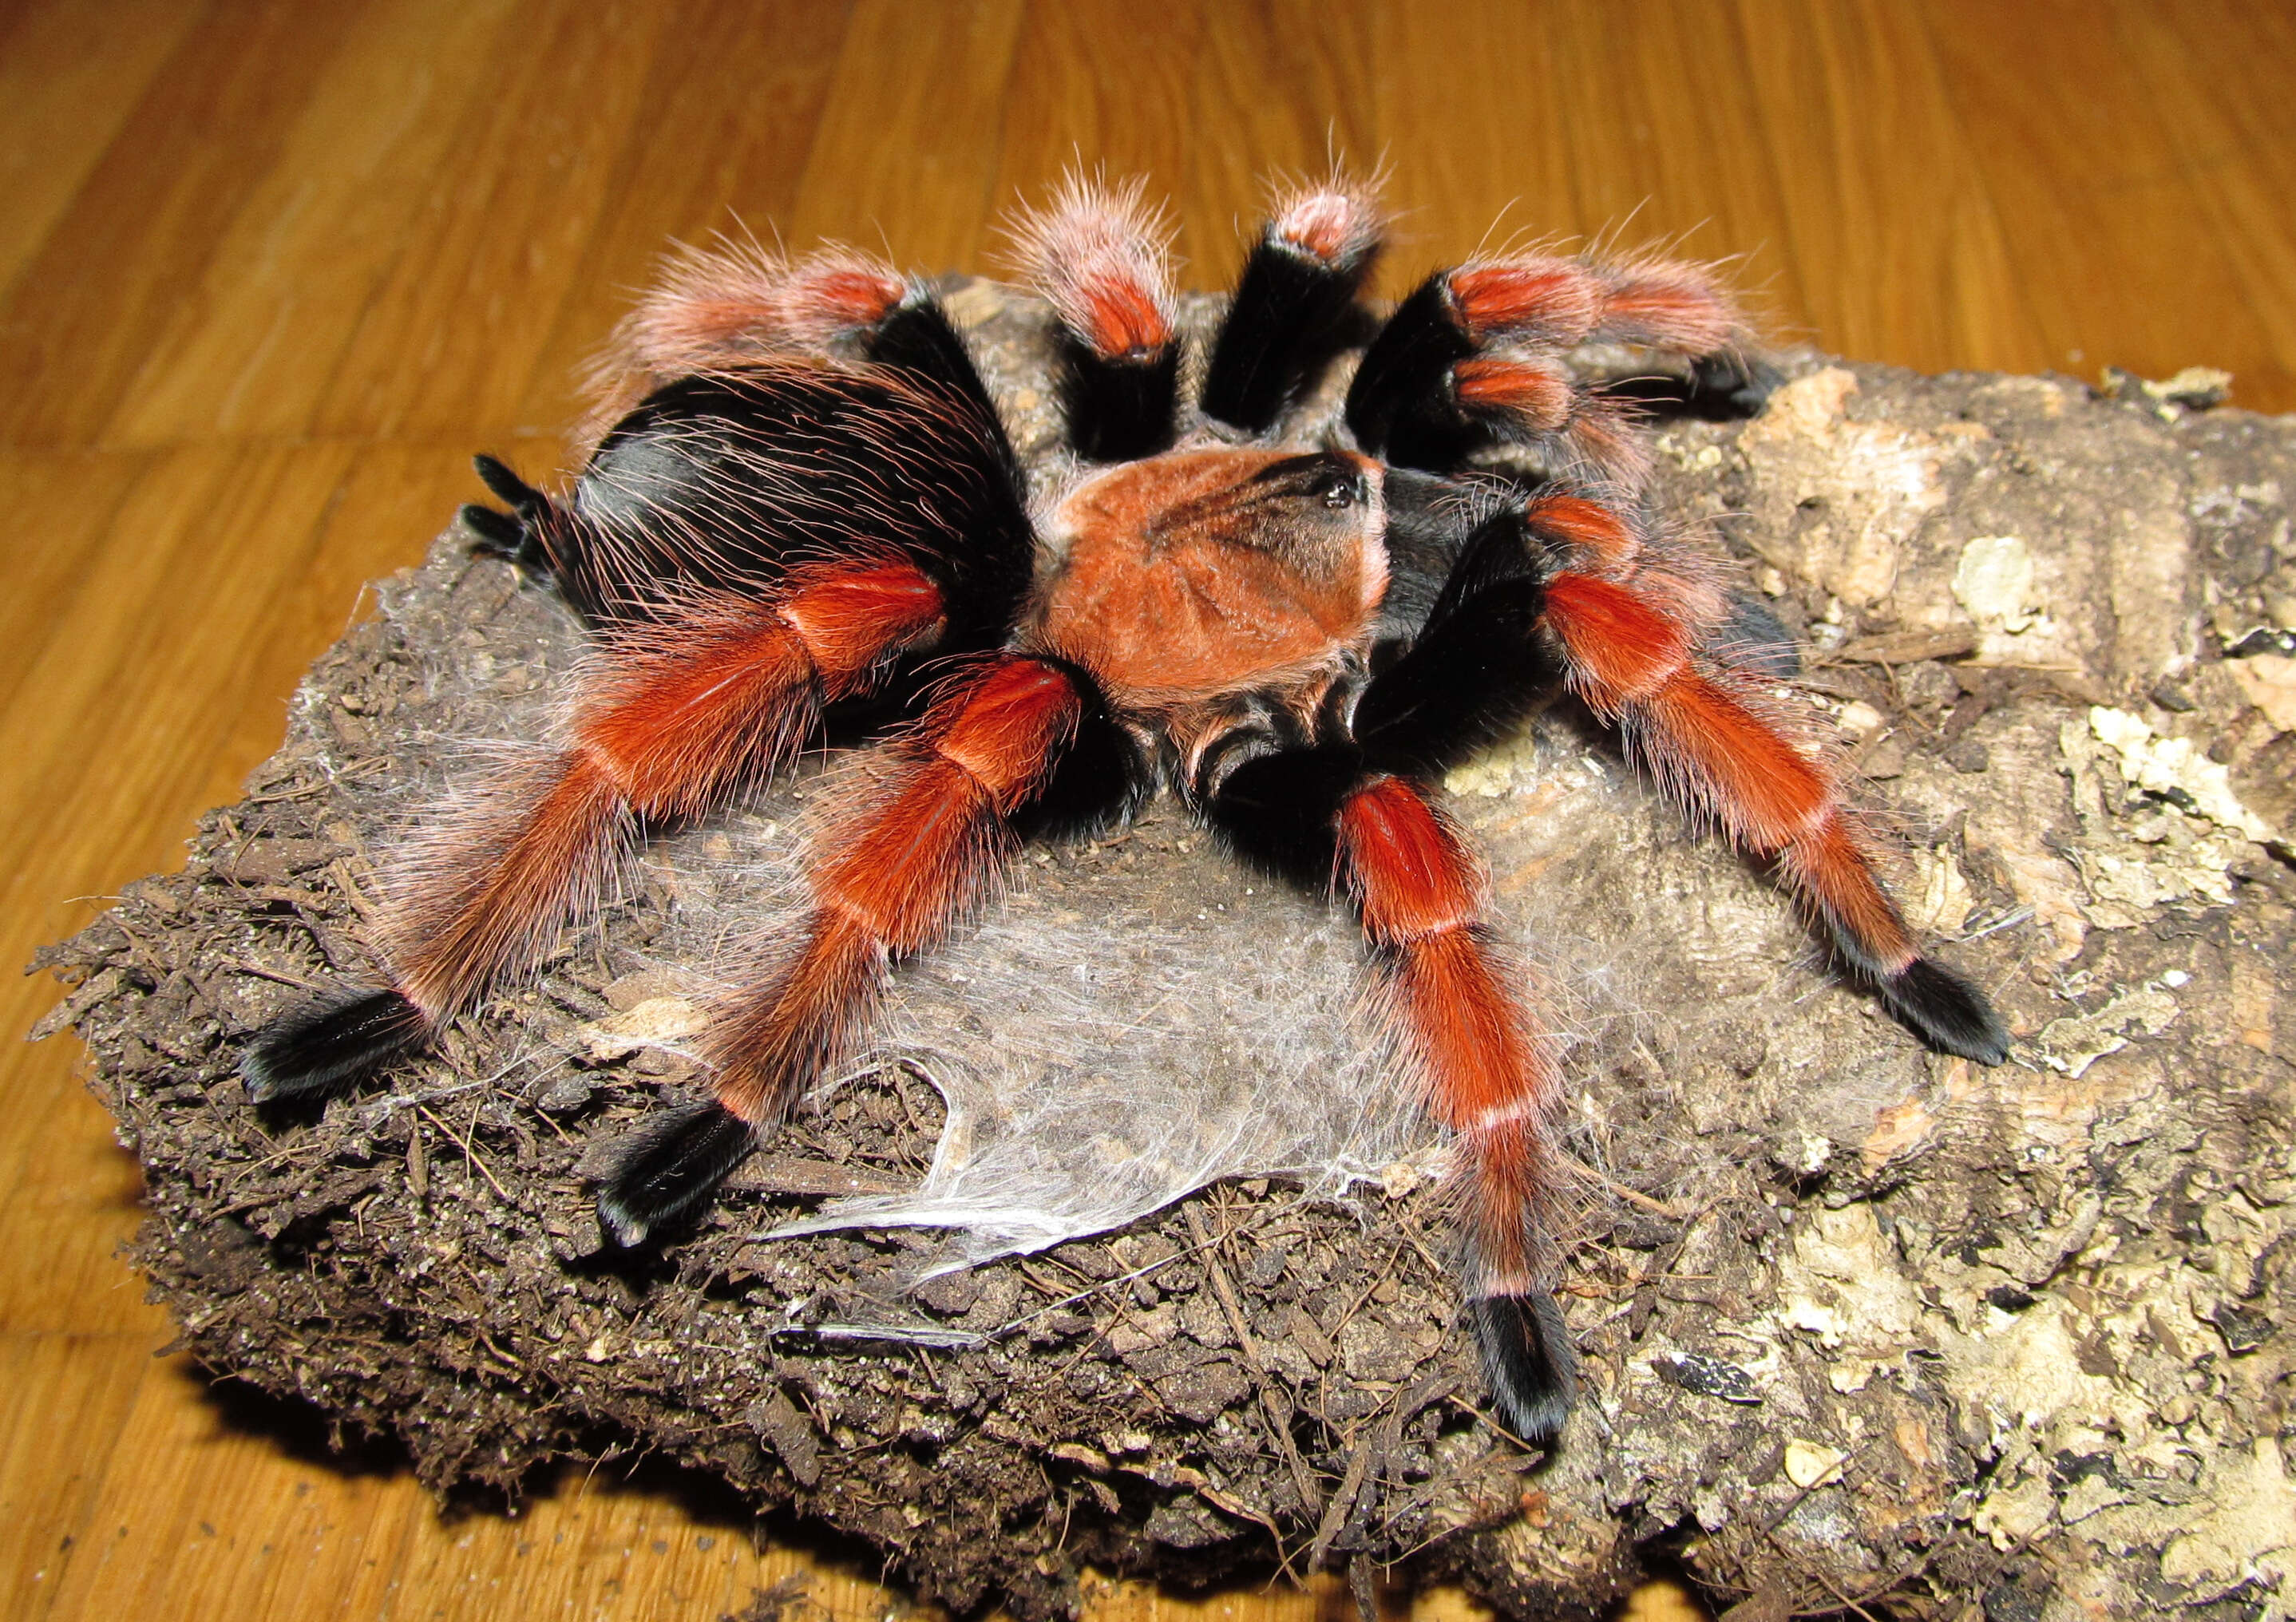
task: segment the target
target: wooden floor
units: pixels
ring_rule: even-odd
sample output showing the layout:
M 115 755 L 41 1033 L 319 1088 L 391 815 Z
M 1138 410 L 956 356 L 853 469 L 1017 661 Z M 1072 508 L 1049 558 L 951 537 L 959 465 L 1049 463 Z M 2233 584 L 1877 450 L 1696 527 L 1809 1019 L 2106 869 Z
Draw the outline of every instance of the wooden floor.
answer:
M 1169 194 L 1199 283 L 1227 275 L 1269 171 L 1315 169 L 1332 150 L 1386 163 L 1403 221 L 1385 286 L 1498 234 L 1620 233 L 1738 260 L 1777 332 L 1919 367 L 2231 369 L 2242 404 L 2296 408 L 2296 9 L 2252 0 L 1640 0 L 1635 4 L 1181 0 L 10 0 L 0 4 L 0 960 L 19 964 L 140 872 L 173 864 L 193 818 L 272 748 L 297 674 L 357 610 L 360 582 L 411 561 L 472 486 L 466 455 L 487 446 L 544 463 L 573 405 L 570 379 L 663 243 L 745 221 L 797 242 L 842 235 L 926 269 L 994 267 L 998 210 L 1080 156 Z M 112 1253 L 136 1221 L 136 1174 L 75 1079 L 67 1041 L 0 1050 L 0 1615 L 18 1618 L 719 1618 L 807 1564 L 699 1488 L 573 1479 L 521 1516 L 446 1519 L 390 1462 L 332 1464 L 292 1412 L 210 1393 Z M 1093 1600 L 1095 1617 L 1337 1613 L 1338 1593 L 1236 1593 L 1201 1607 L 1114 1588 Z M 840 1617 L 886 1616 L 901 1603 L 840 1568 L 815 1573 L 810 1602 Z M 55 995 L 37 979 L 0 987 L 0 1030 L 22 1031 Z

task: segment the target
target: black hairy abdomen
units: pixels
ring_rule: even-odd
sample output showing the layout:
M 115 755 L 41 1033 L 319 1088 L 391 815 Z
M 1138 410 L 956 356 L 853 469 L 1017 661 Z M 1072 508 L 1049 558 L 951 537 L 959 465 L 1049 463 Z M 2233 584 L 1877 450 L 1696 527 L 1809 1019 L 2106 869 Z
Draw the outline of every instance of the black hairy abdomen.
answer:
M 594 622 L 648 617 L 694 590 L 758 594 L 808 561 L 850 557 L 874 545 L 914 561 L 948 596 L 953 647 L 986 640 L 1014 615 L 1030 580 L 1034 548 L 1018 466 L 995 415 L 972 393 L 874 369 L 791 365 L 746 376 L 687 377 L 660 389 L 615 426 L 586 466 L 550 538 L 550 564 L 570 603 Z

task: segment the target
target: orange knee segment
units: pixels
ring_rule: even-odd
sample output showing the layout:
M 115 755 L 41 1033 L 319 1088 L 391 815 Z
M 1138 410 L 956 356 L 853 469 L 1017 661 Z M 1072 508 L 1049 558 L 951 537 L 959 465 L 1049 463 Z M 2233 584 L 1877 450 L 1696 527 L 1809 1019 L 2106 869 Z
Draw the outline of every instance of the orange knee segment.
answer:
M 1764 856 L 1777 855 L 1835 800 L 1830 776 L 1743 700 L 1691 663 L 1689 635 L 1677 617 L 1632 587 L 1566 572 L 1547 586 L 1546 615 L 1570 662 L 1573 687 L 1605 717 L 1633 721 L 1641 744 L 1658 774 L 1718 819 L 1736 843 Z
M 775 611 L 802 646 L 829 699 L 842 698 L 860 689 L 890 656 L 933 638 L 945 626 L 945 603 L 939 588 L 920 569 L 906 561 L 890 561 L 867 568 L 828 567 L 798 571 Z
M 1598 288 L 1585 269 L 1569 260 L 1542 255 L 1468 266 L 1451 272 L 1447 283 L 1462 327 L 1477 341 L 1503 335 L 1522 342 L 1565 349 L 1582 340 L 1591 330 L 1598 311 Z
M 1050 209 L 1026 217 L 1016 233 L 1019 264 L 1031 287 L 1048 299 L 1068 331 L 1105 362 L 1145 358 L 1164 351 L 1175 338 L 1166 228 L 1158 212 L 1145 205 L 1137 185 L 1110 186 L 1078 179 L 1069 181 Z
M 895 781 L 892 795 L 840 841 L 840 848 L 814 874 L 814 889 L 823 905 L 849 915 L 895 954 L 916 952 L 936 937 L 946 920 L 975 894 L 998 853 L 998 830 L 993 799 L 968 773 L 948 760 L 929 758 L 907 764 Z
M 791 336 L 819 345 L 841 332 L 871 328 L 886 318 L 908 293 L 905 279 L 888 266 L 849 250 L 822 250 L 799 264 L 777 292 L 774 311 Z
M 693 815 L 708 808 L 733 785 L 769 770 L 796 747 L 816 719 L 820 703 L 864 691 L 890 658 L 935 635 L 944 623 L 942 597 L 930 579 L 908 562 L 800 570 L 784 592 L 765 602 L 730 597 L 693 605 L 675 621 L 627 632 L 614 645 L 609 669 L 575 719 L 576 739 L 635 807 L 652 815 Z
M 1338 828 L 1342 864 L 1360 910 L 1365 932 L 1382 946 L 1398 946 L 1473 922 L 1480 905 L 1480 875 L 1475 861 L 1415 789 L 1401 779 L 1382 775 L 1353 792 L 1341 806 Z
M 1081 281 L 1076 296 L 1088 315 L 1083 332 L 1097 355 L 1111 359 L 1154 354 L 1171 341 L 1172 330 L 1151 288 L 1136 278 L 1104 274 Z
M 1597 571 L 1614 576 L 1628 571 L 1640 551 L 1640 541 L 1623 518 L 1605 504 L 1582 497 L 1557 495 L 1537 499 L 1525 509 L 1524 520 L 1538 534 L 1578 550 Z
M 1004 816 L 1039 789 L 1080 718 L 1083 701 L 1072 680 L 1056 667 L 1010 656 L 994 664 L 931 716 L 885 797 L 851 830 L 814 876 L 815 889 L 823 902 L 859 917 L 896 954 L 914 952 L 933 940 L 950 916 L 974 897 L 994 868 L 1004 840 Z
M 890 782 L 830 835 L 809 877 L 816 905 L 800 950 L 772 979 L 714 1018 L 704 1051 L 719 1067 L 719 1096 L 726 1107 L 754 1124 L 771 1120 L 843 1053 L 881 995 L 886 963 L 927 947 L 993 877 L 1005 843 L 1004 815 L 1040 787 L 1079 719 L 1083 700 L 1072 680 L 1054 666 L 1010 655 L 990 665 L 928 717 L 917 738 L 904 749 Z
M 1546 595 L 1546 618 L 1564 647 L 1575 691 L 1600 713 L 1614 719 L 1622 709 L 1656 693 L 1688 661 L 1689 643 L 1685 632 L 1674 619 L 1628 587 L 1584 575 L 1564 572 L 1548 581 Z
M 1083 700 L 1072 679 L 1055 666 L 1014 656 L 1000 661 L 927 721 L 927 733 L 932 751 L 963 769 L 992 797 L 999 812 L 1009 811 L 1037 787 L 1053 758 L 1073 734 L 1083 715 Z
M 1816 908 L 1844 945 L 1883 974 L 1896 973 L 1919 955 L 1910 934 L 1841 814 L 1838 791 L 1829 774 L 1725 690 L 1704 676 L 1686 670 L 1644 707 L 1644 748 L 1664 774 L 1690 788 L 1740 847 L 1763 857 L 1777 857 L 1794 891 Z
M 1552 431 L 1566 424 L 1578 398 L 1575 383 L 1567 372 L 1554 363 L 1480 356 L 1459 361 L 1451 371 L 1452 388 L 1458 404 L 1468 411 L 1509 417 L 1532 431 Z
M 815 723 L 822 699 L 860 690 L 891 656 L 939 632 L 944 615 L 939 590 L 911 563 L 891 561 L 798 571 L 781 595 L 766 602 L 729 595 L 692 604 L 673 622 L 647 624 L 609 641 L 603 674 L 595 676 L 570 721 L 575 746 L 539 772 L 499 783 L 447 826 L 416 864 L 381 933 L 403 992 L 434 1020 L 443 1019 L 496 977 L 532 962 L 568 918 L 594 898 L 602 872 L 627 836 L 630 815 L 695 815 L 780 762 Z
M 760 761 L 769 764 L 791 746 L 788 731 L 802 732 L 814 717 L 807 690 L 813 669 L 802 646 L 770 609 L 762 604 L 721 609 L 675 627 L 646 627 L 647 643 L 623 651 L 575 719 L 573 733 L 583 752 L 613 780 L 632 805 L 652 815 L 691 815 L 705 808 L 728 777 Z

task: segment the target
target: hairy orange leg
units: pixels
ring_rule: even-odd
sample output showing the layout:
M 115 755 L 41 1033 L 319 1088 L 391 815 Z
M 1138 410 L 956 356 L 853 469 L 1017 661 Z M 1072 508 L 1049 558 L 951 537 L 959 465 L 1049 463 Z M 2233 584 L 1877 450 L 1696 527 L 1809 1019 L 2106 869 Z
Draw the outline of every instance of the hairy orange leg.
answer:
M 1672 617 L 1628 586 L 1565 571 L 1547 582 L 1545 616 L 1563 646 L 1570 685 L 1599 715 L 1628 724 L 1659 778 L 1692 806 L 1712 817 L 1739 847 L 1759 857 L 1778 859 L 1790 884 L 1816 909 L 1859 966 L 1884 977 L 1904 971 L 1920 954 L 1843 818 L 1841 791 L 1825 766 L 1804 753 L 1726 681 L 1700 667 L 1685 630 Z
M 784 759 L 815 724 L 823 703 L 868 689 L 893 655 L 932 638 L 943 621 L 941 596 L 931 580 L 906 561 L 809 567 L 764 601 L 726 596 L 690 604 L 678 618 L 617 632 L 572 710 L 570 747 L 540 766 L 499 778 L 416 851 L 380 933 L 400 990 L 435 1025 L 496 978 L 529 965 L 568 919 L 594 903 L 603 875 L 629 840 L 637 816 L 691 815 L 708 810 Z
M 1337 821 L 1342 876 L 1355 896 L 1366 935 L 1386 954 L 1382 1009 L 1421 1077 L 1430 1110 L 1460 1138 L 1470 1169 L 1470 1223 L 1481 1287 L 1492 1293 L 1521 1293 L 1539 1287 L 1551 1266 L 1537 1251 L 1555 1172 L 1546 1126 L 1559 1094 L 1555 1069 L 1540 1050 L 1513 994 L 1482 919 L 1483 885 L 1480 864 L 1414 786 L 1398 777 L 1380 775 L 1347 796 Z
M 815 901 L 798 948 L 775 975 L 726 1004 L 711 1024 L 703 1049 L 718 1068 L 718 1097 L 726 1108 L 754 1126 L 772 1122 L 845 1051 L 875 1005 L 887 963 L 930 946 L 993 877 L 1006 852 L 1005 818 L 1041 786 L 1078 723 L 1082 701 L 1072 679 L 1056 666 L 1010 655 L 993 663 L 926 719 L 889 784 L 866 806 L 826 834 L 808 877 Z
M 701 1204 L 756 1143 L 756 1130 L 774 1123 L 854 1046 L 881 998 L 890 962 L 930 946 L 995 878 L 1010 842 L 1006 820 L 1044 787 L 1078 725 L 1086 702 L 1075 679 L 1057 664 L 1007 654 L 990 662 L 931 712 L 902 747 L 891 780 L 825 831 L 808 875 L 814 903 L 795 942 L 775 970 L 718 1008 L 700 1045 L 717 1070 L 715 1103 L 667 1116 L 635 1137 L 598 1197 L 602 1223 L 624 1245 L 639 1243 L 654 1226 Z
M 2010 1036 L 1982 994 L 1925 956 L 1876 875 L 1872 857 L 1849 824 L 1840 784 L 1825 763 L 1798 748 L 1778 723 L 1765 715 L 1746 678 L 1710 667 L 1698 658 L 1685 622 L 1642 586 L 1566 570 L 1546 583 L 1544 618 L 1562 649 L 1568 683 L 1600 716 L 1627 726 L 1655 774 L 1677 797 L 1713 819 L 1742 850 L 1775 862 L 1784 881 L 1825 927 L 1842 959 L 1877 991 L 1891 1012 L 1935 1049 L 1992 1064 L 2006 1058 Z
M 1384 774 L 1369 779 L 1343 799 L 1336 825 L 1341 875 L 1355 897 L 1365 932 L 1383 954 L 1382 1008 L 1399 1044 L 1418 1070 L 1431 1110 L 1454 1132 L 1461 1149 L 1467 1298 L 1492 1393 L 1509 1425 L 1527 1439 L 1545 1441 L 1560 1429 L 1571 1402 L 1576 1359 L 1550 1292 L 1557 1269 L 1551 1220 L 1560 1174 L 1550 1121 L 1559 1099 L 1559 1077 L 1508 987 L 1503 962 L 1481 919 L 1484 899 L 1481 867 L 1414 785 Z

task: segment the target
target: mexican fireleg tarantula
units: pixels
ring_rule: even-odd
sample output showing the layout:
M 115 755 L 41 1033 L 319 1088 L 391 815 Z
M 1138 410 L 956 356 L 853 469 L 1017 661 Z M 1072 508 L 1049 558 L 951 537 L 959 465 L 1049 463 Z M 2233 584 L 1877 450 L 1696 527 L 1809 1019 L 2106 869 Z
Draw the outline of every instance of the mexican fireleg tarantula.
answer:
M 626 1246 L 697 1206 L 866 1031 L 894 961 L 931 946 L 989 885 L 1019 840 L 1105 826 L 1166 785 L 1242 856 L 1352 903 L 1373 949 L 1383 1024 L 1457 1143 L 1464 1288 L 1495 1403 L 1517 1434 L 1552 1438 L 1570 1406 L 1575 1361 L 1554 1302 L 1556 1073 L 1512 991 L 1517 971 L 1483 920 L 1482 875 L 1429 786 L 1560 686 L 1618 728 L 1672 794 L 1779 872 L 1857 979 L 1931 1047 L 1998 1063 L 2008 1038 L 1980 993 L 1921 954 L 1845 815 L 1838 782 L 1774 676 L 1783 634 L 1645 512 L 1645 444 L 1619 400 L 1578 385 L 1563 357 L 1590 339 L 1642 347 L 1730 378 L 1742 323 L 1709 274 L 1678 263 L 1523 255 L 1475 260 L 1428 278 L 1375 331 L 1326 443 L 1286 442 L 1286 413 L 1365 318 L 1357 299 L 1382 229 L 1367 188 L 1339 182 L 1286 197 L 1250 255 L 1188 406 L 1162 233 L 1130 192 L 1075 184 L 1018 233 L 1026 269 L 1061 319 L 1067 435 L 1085 469 L 1031 512 L 1023 473 L 964 343 L 929 289 L 859 255 L 829 250 L 792 264 L 746 250 L 686 256 L 619 329 L 586 466 L 565 499 L 545 496 L 488 458 L 480 471 L 512 511 L 464 510 L 487 546 L 552 579 L 594 634 L 547 763 L 504 774 L 448 813 L 401 865 L 374 935 L 390 979 L 288 1012 L 258 1035 L 242 1065 L 254 1100 L 331 1089 L 431 1041 L 443 1024 L 596 910 L 604 878 L 649 825 L 721 809 L 786 763 L 845 702 L 902 706 L 890 776 L 843 809 L 808 860 L 812 911 L 773 971 L 718 1006 L 700 1047 L 715 1071 L 716 1102 L 666 1113 L 629 1140 L 598 1199 L 604 1228 Z M 1466 472 L 1466 457 L 1494 440 L 1529 445 L 1555 471 L 1546 478 Z

